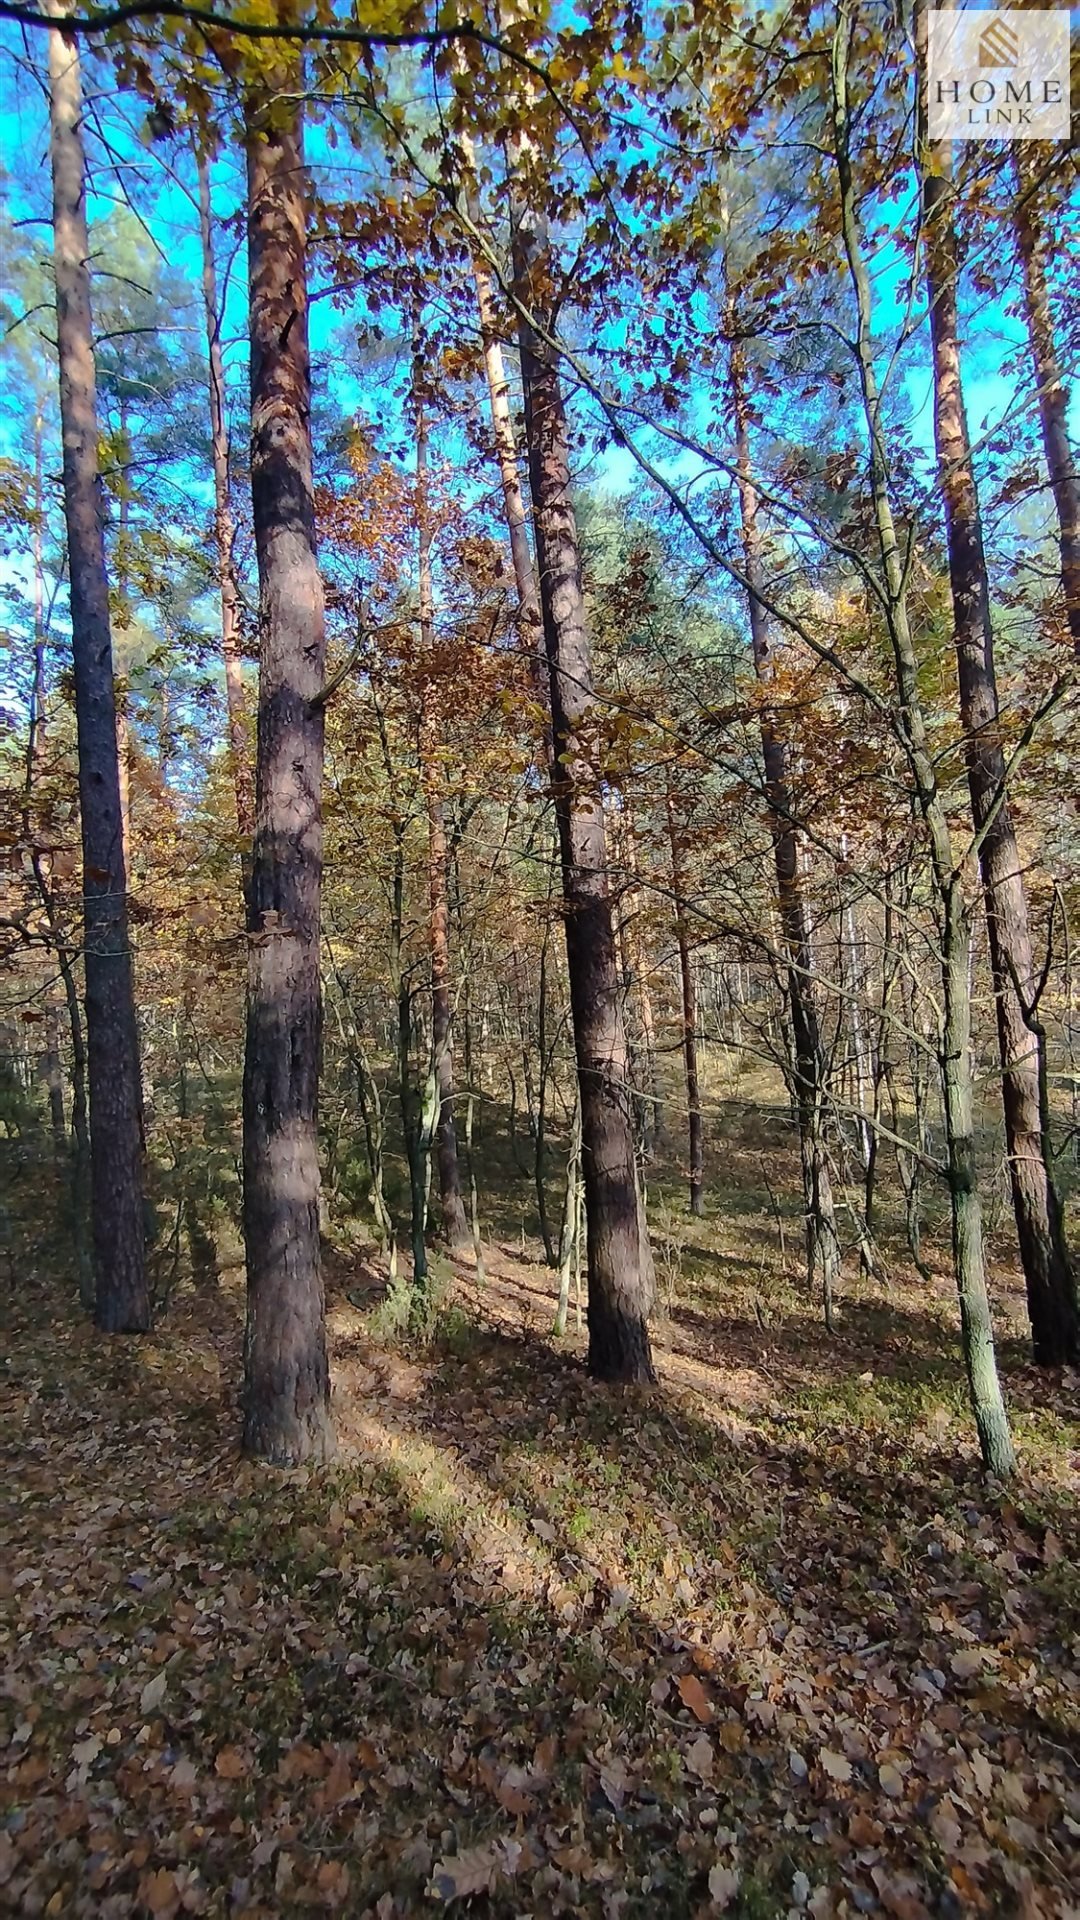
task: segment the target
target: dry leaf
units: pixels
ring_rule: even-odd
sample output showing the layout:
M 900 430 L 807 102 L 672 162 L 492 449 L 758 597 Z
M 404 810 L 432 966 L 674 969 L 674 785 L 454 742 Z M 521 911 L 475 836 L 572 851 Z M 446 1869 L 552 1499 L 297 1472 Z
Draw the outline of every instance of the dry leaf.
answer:
M 503 1863 L 502 1853 L 497 1842 L 463 1849 L 459 1854 L 436 1863 L 429 1889 L 431 1896 L 447 1902 L 491 1891 Z
M 702 1732 L 693 1742 L 686 1754 L 686 1764 L 690 1771 L 699 1778 L 703 1780 L 711 1779 L 714 1765 L 714 1752 L 712 1744 L 708 1737 Z
M 227 1780 L 238 1780 L 245 1777 L 249 1771 L 250 1765 L 248 1758 L 236 1747 L 224 1747 L 218 1753 L 215 1760 L 215 1771 L 220 1778 Z
M 902 1797 L 904 1790 L 904 1779 L 898 1768 L 889 1761 L 878 1767 L 878 1779 L 883 1792 L 891 1798 L 897 1799 Z
M 495 1786 L 494 1791 L 495 1797 L 503 1808 L 514 1817 L 521 1817 L 532 1811 L 535 1803 L 531 1796 L 518 1785 L 511 1776 L 516 1770 L 510 1769 Z
M 983 1659 L 981 1650 L 977 1648 L 962 1648 L 952 1655 L 950 1664 L 953 1674 L 960 1678 L 970 1678 L 982 1673 Z
M 721 1910 L 726 1909 L 737 1895 L 740 1883 L 740 1876 L 738 1870 L 724 1864 L 717 1864 L 710 1871 L 708 1878 L 708 1891 L 713 1905 Z
M 680 1677 L 677 1682 L 677 1689 L 684 1706 L 688 1708 L 698 1721 L 708 1725 L 714 1717 L 714 1709 L 699 1678 L 691 1673 Z
M 163 1868 L 144 1877 L 139 1883 L 138 1896 L 141 1903 L 146 1906 L 153 1915 L 171 1915 L 179 1909 L 180 1897 L 175 1875 L 169 1870 Z
M 818 1758 L 823 1769 L 828 1776 L 839 1783 L 849 1783 L 852 1777 L 852 1764 L 844 1755 L 826 1748 L 820 1751 Z
M 161 1703 L 164 1698 L 167 1687 L 167 1674 L 164 1669 L 143 1687 L 140 1696 L 140 1710 L 145 1715 L 152 1713 Z

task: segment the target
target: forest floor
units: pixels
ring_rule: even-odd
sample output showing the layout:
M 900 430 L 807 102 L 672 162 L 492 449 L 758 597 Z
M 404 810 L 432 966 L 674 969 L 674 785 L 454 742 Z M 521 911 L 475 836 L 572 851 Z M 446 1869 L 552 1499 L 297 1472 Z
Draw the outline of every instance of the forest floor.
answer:
M 646 1394 L 603 1391 L 584 1377 L 580 1334 L 552 1343 L 553 1277 L 526 1243 L 494 1240 L 482 1289 L 465 1263 L 455 1272 L 432 1344 L 409 1353 L 372 1337 L 380 1281 L 368 1257 L 339 1247 L 327 1260 L 340 1465 L 319 1477 L 257 1470 L 236 1456 L 242 1296 L 237 1268 L 210 1291 L 179 1290 L 154 1336 L 107 1340 L 82 1323 L 69 1290 L 30 1272 L 2 1303 L 8 1329 L 0 1411 L 7 1469 L 1 1560 L 7 1739 L 0 1831 L 0 1907 L 26 1915 L 396 1916 L 467 1910 L 506 1917 L 731 1915 L 1076 1916 L 1080 1911 L 1080 1588 L 1074 1513 L 1080 1470 L 1080 1377 L 1040 1377 L 1024 1365 L 1014 1278 L 998 1281 L 1005 1375 L 1024 1471 L 1007 1492 L 982 1480 L 971 1441 L 947 1282 L 848 1283 L 834 1338 L 780 1263 L 768 1214 L 748 1204 L 718 1220 L 660 1231 L 659 1389 Z

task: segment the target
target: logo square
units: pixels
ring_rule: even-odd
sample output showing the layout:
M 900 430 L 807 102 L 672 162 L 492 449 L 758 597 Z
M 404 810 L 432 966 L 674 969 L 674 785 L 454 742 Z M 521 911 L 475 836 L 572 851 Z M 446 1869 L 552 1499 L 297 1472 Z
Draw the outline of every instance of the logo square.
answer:
M 1068 9 L 972 8 L 935 10 L 927 13 L 927 74 L 928 136 L 932 140 L 1067 140 L 1070 133 L 1070 14 Z

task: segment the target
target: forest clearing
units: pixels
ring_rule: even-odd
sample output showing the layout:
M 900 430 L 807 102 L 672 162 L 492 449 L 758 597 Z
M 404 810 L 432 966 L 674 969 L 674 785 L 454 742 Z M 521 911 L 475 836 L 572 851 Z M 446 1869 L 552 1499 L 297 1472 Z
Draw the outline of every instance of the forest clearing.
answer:
M 922 0 L 439 5 L 417 0 L 1 0 L 0 579 L 0 1305 L 1 1907 L 18 1915 L 397 1920 L 435 1912 L 752 1920 L 1080 1920 L 1080 970 L 1080 494 L 1075 436 L 1080 294 L 1070 15 L 1059 8 L 942 9 Z

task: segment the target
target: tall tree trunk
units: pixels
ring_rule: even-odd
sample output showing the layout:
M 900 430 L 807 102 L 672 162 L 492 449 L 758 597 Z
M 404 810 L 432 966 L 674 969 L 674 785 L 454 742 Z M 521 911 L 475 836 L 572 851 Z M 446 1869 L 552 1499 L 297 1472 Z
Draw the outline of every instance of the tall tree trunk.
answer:
M 429 938 L 431 981 L 433 1063 L 438 1101 L 435 1141 L 443 1237 L 452 1250 L 463 1249 L 472 1239 L 463 1201 L 454 1112 L 454 1067 L 449 936 L 448 853 L 442 796 L 442 771 L 428 718 L 422 711 L 419 727 L 421 770 L 428 824 Z M 430 520 L 427 481 L 427 437 L 421 402 L 417 402 L 417 505 L 419 564 L 419 622 L 423 654 L 431 656 L 435 640 Z
M 840 0 L 831 51 L 832 123 L 842 239 L 857 311 L 855 341 L 863 415 L 868 436 L 870 491 L 883 580 L 887 593 L 884 609 L 893 656 L 898 711 L 916 802 L 925 826 L 938 907 L 943 1014 L 940 1034 L 942 1086 L 947 1142 L 947 1169 L 953 1232 L 953 1263 L 959 1303 L 962 1344 L 973 1416 L 985 1467 L 1002 1478 L 1015 1472 L 1016 1462 L 996 1362 L 991 1311 L 986 1280 L 979 1191 L 974 1151 L 969 978 L 970 928 L 963 901 L 962 874 L 954 859 L 949 822 L 928 740 L 918 676 L 918 662 L 908 610 L 906 574 L 889 493 L 889 472 L 874 351 L 871 282 L 862 245 L 849 144 L 851 131 L 848 85 L 851 14 L 849 0 Z
M 682 1018 L 682 1036 L 688 1117 L 689 1163 L 689 1207 L 692 1216 L 699 1217 L 704 1213 L 703 1162 L 703 1134 L 697 1051 L 697 1012 L 688 926 L 686 885 L 679 832 L 670 788 L 666 800 L 667 824 L 672 867 L 672 881 L 676 939 L 679 959 Z
M 571 496 L 567 425 L 556 357 L 547 342 L 523 320 L 519 331 L 542 617 L 549 673 L 553 741 L 552 790 L 559 828 L 569 983 L 581 1103 L 582 1157 L 588 1237 L 589 1370 L 597 1377 L 614 1381 L 650 1381 L 655 1378 L 647 1323 L 654 1287 L 647 1232 L 636 1186 L 631 1098 L 608 882 L 602 797 L 589 743 L 594 714 L 591 656 L 586 625 L 576 524 Z M 551 254 L 543 225 L 525 213 L 514 222 L 514 270 L 523 306 L 538 317 L 551 314 Z
M 333 1443 L 319 1232 L 318 1089 L 321 1032 L 320 951 L 324 721 L 320 697 L 325 671 L 324 596 L 316 556 L 312 472 L 305 238 L 307 218 L 300 109 L 289 104 L 303 91 L 300 61 L 282 67 L 272 94 L 250 93 L 245 103 L 248 203 L 252 503 L 260 585 L 260 657 L 255 827 L 249 900 L 248 1014 L 243 1097 L 244 1224 L 248 1293 L 245 1363 L 244 1450 L 285 1466 L 329 1456 Z
M 655 1150 L 663 1132 L 663 1106 L 659 1071 L 655 1015 L 650 982 L 650 964 L 639 911 L 629 915 L 627 926 L 628 946 L 634 985 L 637 991 L 644 1060 L 644 1098 L 647 1110 L 643 1130 L 643 1144 L 647 1160 Z M 624 820 L 628 868 L 635 888 L 635 901 L 641 898 L 637 885 L 640 873 L 634 819 L 628 803 L 625 803 Z
M 210 171 L 207 155 L 195 135 L 195 154 L 197 163 L 204 312 L 207 345 L 208 393 L 215 503 L 214 525 L 230 762 L 238 831 L 244 851 L 242 865 L 246 885 L 250 857 L 247 851 L 254 831 L 254 811 L 245 719 L 241 639 L 240 598 L 234 559 L 235 527 L 230 495 L 229 444 L 225 400 L 225 383 L 213 242 Z
M 812 983 L 813 965 L 808 912 L 803 890 L 788 770 L 788 749 L 773 712 L 763 703 L 760 722 L 766 804 L 773 845 L 779 914 L 784 943 L 805 1213 L 808 1280 L 812 1288 L 820 1281 L 826 1324 L 831 1322 L 833 1296 L 840 1269 L 840 1248 L 824 1132 L 826 1068 Z M 737 345 L 733 347 L 730 362 L 740 506 L 754 669 L 759 686 L 767 693 L 773 675 L 768 618 L 761 597 L 762 571 L 757 492 L 753 478 L 743 360 Z
M 1058 356 L 1048 293 L 1044 245 L 1034 168 L 1025 142 L 1013 147 L 1016 195 L 1013 208 L 1013 228 L 1023 271 L 1025 310 L 1037 389 L 1045 456 L 1059 524 L 1061 572 L 1068 623 L 1075 650 L 1080 654 L 1080 484 L 1068 427 L 1069 397 Z
M 526 510 L 518 463 L 518 455 L 491 273 L 478 245 L 473 245 L 471 256 L 492 421 L 494 448 L 499 469 L 509 541 L 519 603 L 519 628 L 523 650 L 534 667 L 538 690 L 543 692 L 545 679 L 544 640 L 538 587 L 529 541 Z M 481 217 L 473 144 L 466 130 L 458 131 L 466 185 L 466 200 L 470 221 L 479 229 Z
M 390 935 L 388 961 L 394 1016 L 390 1036 L 396 1061 L 399 1102 L 409 1178 L 410 1208 L 410 1243 L 413 1263 L 412 1286 L 416 1293 L 426 1288 L 428 1271 L 425 1236 L 428 1147 L 421 1094 L 412 1081 L 412 997 L 404 954 L 405 864 L 406 817 L 399 795 L 399 784 L 385 712 L 377 679 L 372 675 L 371 692 L 387 789 L 391 801 L 390 824 L 393 846 L 390 895 Z
M 1080 1360 L 1080 1314 L 1042 1117 L 1040 1093 L 1040 1038 L 1033 1025 L 1035 974 L 1021 861 L 1008 803 L 981 518 L 963 398 L 957 305 L 958 257 L 951 207 L 952 185 L 948 147 L 925 144 L 922 157 L 926 280 L 929 295 L 934 379 L 934 418 L 939 477 L 945 513 L 961 715 L 972 818 L 977 833 L 996 1009 L 1009 1173 L 1036 1365 L 1056 1366 Z
M 56 295 L 65 514 L 67 524 L 83 863 L 85 1003 L 87 1032 L 96 1321 L 106 1331 L 145 1331 L 151 1322 L 144 1260 L 143 1149 L 139 1052 L 127 910 L 110 620 L 98 470 L 98 435 L 86 216 L 80 72 L 77 45 L 57 29 L 48 34 Z M 50 17 L 62 21 L 65 10 L 58 0 L 45 0 Z
M 610 826 L 610 853 L 617 879 L 617 899 L 615 922 L 628 1041 L 631 1077 L 634 1089 L 635 1125 L 643 1163 L 651 1158 L 659 1128 L 660 1113 L 654 1014 L 640 929 L 641 896 L 635 834 L 629 803 L 624 793 L 607 809 Z
M 533 1169 L 539 1227 L 547 1265 L 552 1268 L 556 1262 L 547 1210 L 546 1171 L 547 1098 L 551 1061 L 551 1052 L 548 1041 L 548 962 L 550 918 L 546 918 L 539 958 L 537 1000 L 537 1052 L 538 1064 Z
M 570 1147 L 567 1160 L 563 1212 L 559 1238 L 558 1267 L 559 1282 L 556 1312 L 553 1324 L 553 1335 L 561 1338 L 566 1332 L 572 1272 L 577 1256 L 577 1243 L 580 1225 L 578 1204 L 581 1162 L 581 1114 L 580 1101 L 576 1099 L 572 1119 Z
M 59 1045 L 59 1023 L 57 1005 L 50 1000 L 46 1003 L 45 1014 L 46 1049 L 42 1057 L 41 1069 L 48 1095 L 54 1154 L 59 1165 L 67 1162 L 67 1140 L 62 1067 Z
M 119 650 L 119 671 L 114 671 L 118 768 L 119 772 L 123 855 L 126 875 L 131 878 L 132 828 L 131 778 L 134 752 L 130 721 L 131 603 L 129 584 L 131 498 L 128 477 L 132 457 L 127 428 L 126 402 L 122 394 L 119 405 L 119 503 L 117 536 L 114 557 L 118 617 L 115 624 L 122 641 L 118 649 L 114 642 L 114 659 Z

